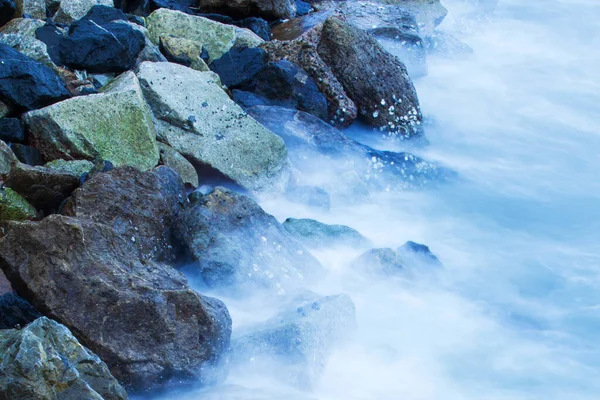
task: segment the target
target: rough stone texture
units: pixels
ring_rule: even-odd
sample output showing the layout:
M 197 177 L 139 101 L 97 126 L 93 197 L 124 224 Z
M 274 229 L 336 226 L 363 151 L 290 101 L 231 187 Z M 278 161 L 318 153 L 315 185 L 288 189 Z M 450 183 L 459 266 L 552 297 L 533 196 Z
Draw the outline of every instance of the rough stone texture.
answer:
M 436 26 L 440 24 L 447 14 L 447 9 L 441 4 L 440 0 L 379 0 L 380 3 L 391 5 L 397 5 L 414 15 L 419 26 L 420 33 L 426 36 L 431 34 Z
M 268 59 L 266 52 L 262 49 L 258 48 L 245 48 L 241 49 L 233 48 L 218 59 L 213 61 L 210 66 L 210 70 L 218 74 L 223 85 L 229 88 L 234 88 L 250 82 L 250 80 L 266 66 Z
M 0 268 L 0 295 L 3 295 L 7 293 L 11 293 L 13 291 L 11 283 L 8 280 L 4 274 L 4 273 Z
M 0 178 L 4 179 L 10 172 L 13 165 L 18 161 L 12 150 L 5 142 L 0 140 Z
M 46 5 L 45 0 L 15 0 L 16 8 L 16 17 L 22 17 L 26 15 L 32 18 L 41 19 L 46 19 Z
M 200 9 L 205 12 L 217 13 L 219 14 L 232 15 L 238 17 L 246 17 L 259 16 L 268 19 L 286 19 L 293 18 L 296 14 L 296 5 L 295 0 L 203 0 L 200 4 Z
M 0 32 L 6 34 L 19 34 L 33 38 L 36 38 L 35 33 L 37 29 L 45 25 L 45 22 L 41 20 L 25 18 L 14 18 L 0 29 Z
M 5 293 L 0 287 L 0 330 L 5 329 L 12 329 L 18 326 L 22 327 L 43 316 L 36 310 L 25 300 L 12 291 Z M 0 280 L 6 279 L 0 269 Z M 1 389 L 0 390 L 0 399 L 3 395 Z
M 2 118 L 0 121 L 0 140 L 7 142 L 22 142 L 25 140 L 25 136 L 22 125 L 20 120 L 16 118 Z
M 231 332 L 231 320 L 224 304 L 216 299 L 201 296 L 189 288 L 184 277 L 171 267 L 150 261 L 140 262 L 138 252 L 133 243 L 122 238 L 107 225 L 52 214 L 40 222 L 18 223 L 14 222 L 4 225 L 5 235 L 0 241 L 0 265 L 17 290 L 37 309 L 70 328 L 85 345 L 107 363 L 116 378 L 134 389 L 151 389 L 171 379 L 189 378 L 204 381 L 210 377 L 209 368 L 219 361 L 221 355 L 228 346 Z
M 270 372 L 274 371 L 279 378 L 302 389 L 312 389 L 318 381 L 330 354 L 337 345 L 352 334 L 356 328 L 355 306 L 348 295 L 339 295 L 323 297 L 307 293 L 289 305 L 288 310 L 261 324 L 238 331 L 232 340 L 232 360 L 251 362 L 252 369 L 259 374 L 264 367 Z
M 250 17 L 237 22 L 236 25 L 242 28 L 248 29 L 255 33 L 258 36 L 265 41 L 269 41 L 271 38 L 271 29 L 268 22 L 263 19 L 254 17 Z
M 12 0 L 0 0 L 0 27 L 1 27 L 11 20 L 14 16 L 16 12 L 16 3 Z
M 58 159 L 49 162 L 45 164 L 45 166 L 54 170 L 69 174 L 70 175 L 79 179 L 80 179 L 83 174 L 88 173 L 94 168 L 94 164 L 90 161 L 84 160 L 66 160 Z
M 28 203 L 24 198 L 10 188 L 5 188 L 4 190 L 0 190 L 0 221 L 14 220 L 18 221 L 32 219 L 36 217 L 36 209 Z
M 178 236 L 188 249 L 195 262 L 190 268 L 199 272 L 207 285 L 211 287 L 233 287 L 236 294 L 245 294 L 248 289 L 266 289 L 278 294 L 283 294 L 297 289 L 322 272 L 322 265 L 301 245 L 291 238 L 274 217 L 266 213 L 258 204 L 248 197 L 217 186 L 213 192 L 201 197 L 193 206 L 182 213 L 176 227 Z
M 71 174 L 46 167 L 40 166 L 31 166 L 21 163 L 17 163 L 12 168 L 10 174 L 5 180 L 6 186 L 12 189 L 24 197 L 31 205 L 47 214 L 58 209 L 60 205 L 79 185 L 79 177 L 76 177 Z
M 236 37 L 233 48 L 245 48 L 258 47 L 264 43 L 265 41 L 252 31 L 248 29 L 244 29 L 236 27 L 235 31 L 236 33 Z
M 330 17 L 324 24 L 318 50 L 321 57 L 331 68 L 359 109 L 359 117 L 369 124 L 391 134 L 406 137 L 422 135 L 422 117 L 416 91 L 403 64 L 395 57 L 390 54 L 371 36 L 367 33 L 334 17 Z
M 71 400 L 79 399 L 102 400 L 123 400 L 128 398 L 127 393 L 110 373 L 106 364 L 97 356 L 81 345 L 66 327 L 42 316 L 20 331 L 15 329 L 0 330 L 0 368 L 3 372 L 0 376 L 0 398 L 4 399 Z
M 11 143 L 11 149 L 19 161 L 25 164 L 34 166 L 43 165 L 44 161 L 42 156 L 40 152 L 34 147 L 27 145 L 16 143 Z
M 160 50 L 169 62 L 177 63 L 191 68 L 198 71 L 209 71 L 210 69 L 202 58 L 203 47 L 199 42 L 169 35 L 160 36 Z
M 63 65 L 62 61 L 60 57 L 60 45 L 65 35 L 65 31 L 58 27 L 52 24 L 47 24 L 35 30 L 35 37 L 46 45 L 46 51 L 48 55 L 52 61 L 55 65 Z
M 367 247 L 372 243 L 356 230 L 350 227 L 342 225 L 328 225 L 312 219 L 302 219 L 288 218 L 282 225 L 290 235 L 310 248 L 317 248 L 341 246 L 356 247 Z
M 139 68 L 138 75 L 145 97 L 153 112 L 157 132 L 161 140 L 172 147 L 194 163 L 216 170 L 240 185 L 251 190 L 260 190 L 267 187 L 275 186 L 280 187 L 286 182 L 288 171 L 287 150 L 282 140 L 250 117 L 220 88 L 218 76 L 211 72 L 198 72 L 186 67 L 170 63 L 143 63 Z
M 94 5 L 86 14 L 80 21 L 92 21 L 99 25 L 105 25 L 111 22 L 116 21 L 128 21 L 127 15 L 120 10 L 111 6 L 101 5 Z
M 0 100 L 7 104 L 13 110 L 19 112 L 27 111 L 46 106 L 69 97 L 69 93 L 64 84 L 55 72 L 45 65 L 27 57 L 6 44 L 0 44 L 0 57 L 3 61 L 0 65 Z
M 28 57 L 43 64 L 56 71 L 57 69 L 48 52 L 46 44 L 41 41 L 31 37 L 18 34 L 0 34 L 0 42 L 13 48 Z
M 159 157 L 156 141 L 156 134 L 150 113 L 144 100 L 136 75 L 128 71 L 101 89 L 103 93 L 73 98 L 36 111 L 28 113 L 23 118 L 31 133 L 32 140 L 47 160 L 62 159 L 68 160 L 75 159 L 101 159 L 111 161 L 115 166 L 130 165 L 146 171 L 157 164 Z
M 1 119 L 9 115 L 10 111 L 8 105 L 7 106 L 4 102 L 0 101 L 0 119 Z
M 196 187 L 199 185 L 198 173 L 192 164 L 182 155 L 171 147 L 163 143 L 158 143 L 160 152 L 160 157 L 161 163 L 177 172 L 180 176 L 184 184 Z
M 114 7 L 113 0 L 61 0 L 60 5 L 54 17 L 54 22 L 64 24 L 69 24 L 84 17 L 94 5 L 106 5 L 104 6 Z
M 163 173 L 157 173 L 153 171 L 143 172 L 131 167 L 122 167 L 104 173 L 96 174 L 81 187 L 75 191 L 64 207 L 62 213 L 66 215 L 89 220 L 110 226 L 124 239 L 132 242 L 144 259 L 165 260 L 171 261 L 175 259 L 171 229 L 177 216 L 187 203 L 187 198 L 181 180 L 174 171 L 166 167 L 158 167 Z

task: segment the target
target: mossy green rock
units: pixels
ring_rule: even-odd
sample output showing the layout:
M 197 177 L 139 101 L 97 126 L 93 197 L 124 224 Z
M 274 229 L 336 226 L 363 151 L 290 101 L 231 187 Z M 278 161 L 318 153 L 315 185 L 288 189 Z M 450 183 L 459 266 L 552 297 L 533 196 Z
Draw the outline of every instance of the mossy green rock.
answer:
M 110 373 L 107 365 L 88 349 L 82 346 L 66 327 L 45 317 L 40 317 L 22 330 L 12 329 L 0 330 L 0 399 L 43 400 L 121 400 L 129 398 L 125 391 Z
M 145 102 L 136 76 L 131 72 L 126 72 L 102 88 L 102 93 L 68 99 L 45 108 L 25 114 L 24 120 L 37 147 L 47 160 L 63 159 L 67 160 L 78 159 L 94 160 L 98 159 L 109 160 L 116 166 L 128 165 L 144 170 L 152 168 L 157 164 L 159 157 L 155 131 L 150 112 Z
M 45 166 L 61 172 L 64 172 L 74 176 L 80 177 L 82 174 L 90 172 L 94 166 L 93 162 L 86 160 L 66 160 L 59 159 L 48 162 Z
M 197 41 L 169 35 L 163 35 L 160 39 L 160 45 L 169 60 L 185 65 L 197 71 L 210 71 L 209 68 L 201 57 L 202 51 L 202 44 Z
M 24 198 L 10 188 L 6 188 L 0 191 L 0 221 L 13 220 L 28 220 L 36 217 L 36 209 L 28 203 Z

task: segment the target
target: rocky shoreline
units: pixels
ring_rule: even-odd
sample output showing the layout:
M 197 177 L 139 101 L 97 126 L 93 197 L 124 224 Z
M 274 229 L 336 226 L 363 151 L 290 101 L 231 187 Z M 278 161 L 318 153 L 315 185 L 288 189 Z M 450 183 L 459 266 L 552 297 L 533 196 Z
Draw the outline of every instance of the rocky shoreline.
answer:
M 326 271 L 310 250 L 344 245 L 366 251 L 351 267 L 377 275 L 402 274 L 413 269 L 441 268 L 441 264 L 426 246 L 410 242 L 397 249 L 371 249 L 372 243 L 352 228 L 292 217 L 282 224 L 260 207 L 256 198 L 269 193 L 322 211 L 349 197 L 360 201 L 373 192 L 420 189 L 456 179 L 454 171 L 411 154 L 378 150 L 347 137 L 342 130 L 358 120 L 372 128 L 372 134 L 389 140 L 424 141 L 423 117 L 412 79 L 426 73 L 426 52 L 459 45 L 435 31 L 447 12 L 438 0 L 388 0 L 384 2 L 310 2 L 287 0 L 201 0 L 0 0 L 0 317 L 0 399 L 125 399 L 132 394 L 196 383 L 207 385 L 223 382 L 230 364 L 241 357 L 280 363 L 282 380 L 307 390 L 317 381 L 332 348 L 355 328 L 355 307 L 348 295 L 306 293 L 306 282 L 316 282 Z M 232 320 L 224 301 L 194 291 L 181 271 L 200 277 L 208 289 L 243 298 L 262 291 L 289 303 L 289 311 L 244 331 L 232 332 Z M 392 56 L 380 42 L 388 40 L 404 49 Z

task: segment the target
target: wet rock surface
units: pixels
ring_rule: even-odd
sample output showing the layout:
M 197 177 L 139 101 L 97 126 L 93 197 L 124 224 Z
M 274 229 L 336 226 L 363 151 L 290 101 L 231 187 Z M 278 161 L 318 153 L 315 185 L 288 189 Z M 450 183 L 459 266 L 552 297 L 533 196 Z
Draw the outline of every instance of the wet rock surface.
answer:
M 365 247 L 369 246 L 371 242 L 356 230 L 350 227 L 342 225 L 328 225 L 312 219 L 301 219 L 289 218 L 284 221 L 283 226 L 290 235 L 310 248 L 329 248 L 337 246 L 359 247 Z

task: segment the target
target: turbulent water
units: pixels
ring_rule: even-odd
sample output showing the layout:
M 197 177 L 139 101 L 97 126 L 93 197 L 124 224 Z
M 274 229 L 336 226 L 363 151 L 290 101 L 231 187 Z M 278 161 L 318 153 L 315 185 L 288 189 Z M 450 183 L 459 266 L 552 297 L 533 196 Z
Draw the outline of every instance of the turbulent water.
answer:
M 454 35 L 474 49 L 471 54 L 430 56 L 428 60 L 428 75 L 415 81 L 424 114 L 429 118 L 426 134 L 431 145 L 411 151 L 449 166 L 460 174 L 461 181 L 430 191 L 374 194 L 368 204 L 334 204 L 330 213 L 321 213 L 276 199 L 264 199 L 260 205 L 281 220 L 290 217 L 311 217 L 327 223 L 341 223 L 356 228 L 380 247 L 396 247 L 409 240 L 427 244 L 445 265 L 443 271 L 403 278 L 373 279 L 351 272 L 347 264 L 359 252 L 344 248 L 314 253 L 329 271 L 326 279 L 309 288 L 321 294 L 349 293 L 355 303 L 358 326 L 355 336 L 335 349 L 317 386 L 309 393 L 298 392 L 270 378 L 269 374 L 255 375 L 251 364 L 233 369 L 225 385 L 240 385 L 223 393 L 223 385 L 205 392 L 172 393 L 163 398 L 212 399 L 291 399 L 295 398 L 377 400 L 452 400 L 599 399 L 600 388 L 600 160 L 600 2 L 593 0 L 501 0 L 492 16 L 482 16 L 468 0 L 446 0 L 449 15 L 439 28 Z M 235 329 L 275 313 L 278 301 L 257 296 L 251 302 L 224 298 L 232 315 Z M 398 149 L 398 144 L 376 140 L 373 144 L 379 148 Z

